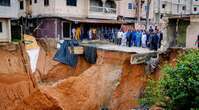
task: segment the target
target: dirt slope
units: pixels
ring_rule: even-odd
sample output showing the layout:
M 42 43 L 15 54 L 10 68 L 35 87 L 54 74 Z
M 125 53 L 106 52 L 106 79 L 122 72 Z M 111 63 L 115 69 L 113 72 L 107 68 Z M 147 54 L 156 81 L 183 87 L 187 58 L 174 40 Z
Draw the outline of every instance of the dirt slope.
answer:
M 91 66 L 92 65 L 87 62 L 86 62 L 83 56 L 79 56 L 78 58 L 78 62 L 76 67 L 74 68 L 64 64 L 58 62 L 53 60 L 54 55 L 56 52 L 56 50 L 52 50 L 48 52 L 43 49 L 43 47 L 41 47 L 40 54 L 38 60 L 36 72 L 35 71 L 34 75 L 39 83 L 39 81 L 48 82 L 55 82 L 60 80 L 65 79 L 72 76 L 76 76 L 80 74 Z
M 0 73 L 0 110 L 13 110 L 14 107 L 22 100 L 26 97 L 30 96 L 34 91 L 35 89 L 33 86 L 33 84 L 30 78 L 26 72 L 24 61 L 22 56 L 20 48 L 21 48 L 19 45 L 9 44 L 8 45 L 0 46 L 0 68 L 1 66 Z
M 90 68 L 77 77 L 71 77 L 57 83 L 52 86 L 48 87 L 42 87 L 41 90 L 43 92 L 37 92 L 38 96 L 35 96 L 35 93 L 31 96 L 27 98 L 19 105 L 17 109 L 28 110 L 36 110 L 38 107 L 40 110 L 44 110 L 48 108 L 50 110 L 54 110 L 54 108 L 59 107 L 65 110 L 97 110 L 101 108 L 99 107 L 107 106 L 110 98 L 117 84 L 120 77 L 121 71 L 121 67 L 113 65 L 103 64 L 105 65 L 95 65 Z M 50 103 L 50 105 L 46 104 L 42 101 L 44 99 L 42 98 L 34 98 L 36 97 L 44 97 L 45 101 Z M 32 106 L 32 102 L 33 103 L 37 104 L 37 106 Z M 58 104 L 54 107 L 53 104 Z M 52 102 L 56 102 L 57 103 L 52 103 Z M 28 103 L 25 102 L 28 101 Z M 54 101 L 51 100 L 53 99 Z

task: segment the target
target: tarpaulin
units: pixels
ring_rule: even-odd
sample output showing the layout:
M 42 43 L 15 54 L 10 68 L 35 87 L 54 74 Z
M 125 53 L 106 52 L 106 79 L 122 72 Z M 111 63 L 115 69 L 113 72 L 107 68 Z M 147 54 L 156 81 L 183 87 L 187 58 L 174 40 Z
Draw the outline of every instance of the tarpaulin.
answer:
M 36 40 L 33 36 L 29 35 L 26 35 L 25 33 L 24 38 L 25 46 L 26 50 L 32 49 L 39 48 L 39 47 Z
M 40 48 L 36 48 L 32 49 L 26 50 L 28 54 L 30 61 L 31 69 L 33 73 L 36 71 L 36 68 L 39 55 Z
M 87 62 L 92 63 L 90 64 L 95 64 L 96 63 L 97 55 L 97 51 L 96 47 L 91 47 L 87 46 L 89 47 L 84 47 L 84 56 Z
M 39 55 L 40 47 L 38 45 L 36 40 L 33 36 L 29 35 L 24 35 L 24 39 L 26 52 L 27 52 L 29 57 L 31 69 L 33 74 L 36 70 L 37 62 Z
M 75 40 L 65 40 L 62 44 L 60 48 L 57 52 L 54 57 L 54 61 L 55 60 L 61 63 L 69 65 L 73 67 L 75 67 L 77 63 L 78 59 L 78 56 L 72 53 L 71 54 L 68 47 L 70 47 L 79 46 L 78 42 Z

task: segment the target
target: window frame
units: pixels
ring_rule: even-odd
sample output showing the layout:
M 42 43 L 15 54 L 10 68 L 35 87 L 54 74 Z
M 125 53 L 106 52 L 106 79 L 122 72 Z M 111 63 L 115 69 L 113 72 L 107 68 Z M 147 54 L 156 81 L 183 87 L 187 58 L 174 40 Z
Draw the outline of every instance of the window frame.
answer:
M 0 2 L 0 6 L 5 6 L 10 7 L 11 5 L 11 0 L 2 0 L 2 2 Z M 5 2 L 6 1 L 8 2 Z
M 79 1 L 75 0 L 75 4 L 70 4 L 68 3 L 72 0 L 66 0 L 66 5 L 69 6 L 77 7 L 77 2 Z
M 49 0 L 44 0 L 44 6 L 46 7 L 50 5 Z
M 133 3 L 128 3 L 128 9 L 131 10 L 133 9 Z
M 19 6 L 20 10 L 24 10 L 24 1 L 19 1 Z
M 0 20 L 0 33 L 3 33 L 3 24 Z

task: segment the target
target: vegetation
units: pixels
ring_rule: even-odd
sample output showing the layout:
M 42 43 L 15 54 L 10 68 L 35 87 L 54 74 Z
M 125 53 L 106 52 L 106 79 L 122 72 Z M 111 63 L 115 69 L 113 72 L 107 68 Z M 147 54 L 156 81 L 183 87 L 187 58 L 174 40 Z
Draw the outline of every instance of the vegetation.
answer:
M 168 65 L 164 67 L 163 72 L 164 74 L 162 78 L 158 81 L 153 81 L 151 80 L 146 88 L 145 93 L 143 97 L 140 101 L 142 105 L 150 106 L 154 105 L 162 107 L 169 110 L 199 110 L 199 50 L 192 50 L 187 52 L 183 55 L 177 60 L 177 64 L 176 67 L 172 67 Z

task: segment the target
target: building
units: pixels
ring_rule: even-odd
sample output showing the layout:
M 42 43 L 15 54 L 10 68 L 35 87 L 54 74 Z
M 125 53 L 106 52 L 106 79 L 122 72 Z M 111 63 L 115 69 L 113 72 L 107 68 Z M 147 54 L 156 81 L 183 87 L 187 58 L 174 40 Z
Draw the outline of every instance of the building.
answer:
M 107 25 L 108 28 L 117 27 L 117 28 L 123 23 L 117 21 L 117 14 L 118 2 L 115 0 L 19 0 L 20 4 L 21 10 L 19 15 L 25 17 L 31 17 L 33 21 L 32 20 L 32 25 L 30 22 L 29 24 L 34 26 L 35 29 L 33 31 L 34 35 L 38 37 L 59 37 L 60 39 L 64 38 L 71 37 L 71 32 L 72 28 L 83 27 L 85 27 L 85 33 L 89 28 L 98 26 L 98 27 L 102 26 Z M 109 25 L 113 23 L 113 26 Z
M 192 11 L 191 6 L 192 0 L 155 0 L 153 1 L 154 7 L 154 14 L 155 18 L 154 19 L 156 23 L 159 23 L 160 21 L 163 17 L 167 17 L 176 15 L 176 16 L 180 15 L 184 15 L 191 14 Z
M 142 22 L 146 21 L 147 0 L 142 0 L 141 3 L 139 14 L 137 9 L 138 5 L 137 0 L 19 0 L 19 6 L 20 10 L 18 16 L 21 16 L 33 19 L 32 24 L 30 23 L 28 24 L 32 26 L 34 35 L 40 37 L 55 37 L 64 38 L 71 37 L 71 33 L 72 28 L 83 27 L 88 28 L 84 30 L 85 32 L 94 27 L 102 28 L 106 27 L 111 29 L 115 27 L 117 30 L 124 24 L 133 24 L 137 22 L 139 15 Z M 151 9 L 149 16 L 151 20 L 153 17 L 153 12 Z M 153 8 L 153 3 L 150 8 Z
M 199 48 L 199 42 L 198 44 L 199 41 L 197 41 L 199 38 L 199 15 L 191 15 L 190 18 L 190 23 L 188 27 L 187 26 L 186 37 L 186 47 L 189 48 Z
M 13 18 L 17 18 L 18 8 L 18 2 L 15 0 L 0 0 L 0 42 L 10 42 L 11 40 L 11 19 Z
M 199 14 L 199 0 L 192 0 L 192 14 Z
M 138 0 L 122 0 L 118 1 L 118 16 L 123 16 L 127 19 L 131 19 L 134 20 L 135 23 L 140 15 L 141 20 L 146 21 L 146 15 L 148 7 L 147 4 L 147 0 L 141 0 L 140 3 L 141 3 L 140 6 L 140 11 L 138 10 L 139 2 Z M 150 4 L 149 19 L 152 19 L 153 17 L 153 5 L 152 3 Z

